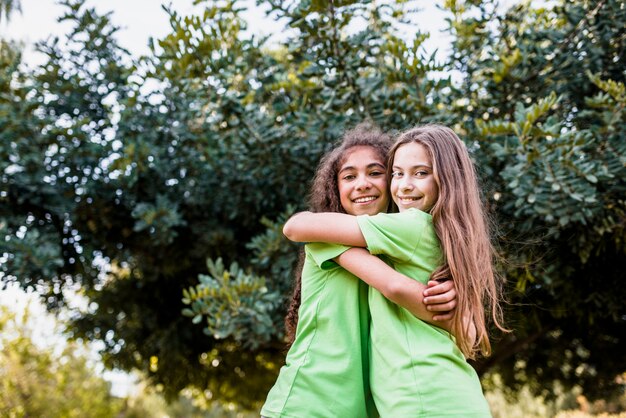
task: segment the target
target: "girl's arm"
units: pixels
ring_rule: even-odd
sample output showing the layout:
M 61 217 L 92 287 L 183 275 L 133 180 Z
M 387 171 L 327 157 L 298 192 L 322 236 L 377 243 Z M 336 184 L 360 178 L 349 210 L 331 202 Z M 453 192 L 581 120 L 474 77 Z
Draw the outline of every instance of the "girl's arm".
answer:
M 456 305 L 456 292 L 452 281 L 441 283 L 431 282 L 426 286 L 397 272 L 377 258 L 364 251 L 368 255 L 367 260 L 374 259 L 384 273 L 375 277 L 370 276 L 372 281 L 379 282 L 382 277 L 397 277 L 399 282 L 387 283 L 381 283 L 381 287 L 385 286 L 385 292 L 369 281 L 364 279 L 364 281 L 383 293 L 402 294 L 399 298 L 395 296 L 387 298 L 406 308 L 417 317 L 428 322 L 432 320 L 437 321 L 449 321 L 453 315 L 453 310 Z M 358 224 L 355 216 L 338 213 L 324 213 L 300 212 L 291 217 L 283 227 L 283 233 L 289 240 L 297 242 L 329 242 L 356 247 L 366 247 L 366 242 Z M 402 287 L 398 283 L 407 283 L 407 287 Z M 355 263 L 364 262 L 362 258 Z M 399 303 L 395 299 L 405 301 Z M 351 271 L 358 277 L 362 276 Z M 432 313 L 436 313 L 433 317 Z
M 452 314 L 451 310 L 455 307 L 456 303 L 453 285 L 443 283 L 437 286 L 441 289 L 452 288 L 451 293 L 449 291 L 447 300 L 443 304 L 433 305 L 431 310 L 424 303 L 424 292 L 428 286 L 411 279 L 397 272 L 377 257 L 372 255 L 366 250 L 362 248 L 351 248 L 335 258 L 335 261 L 345 269 L 360 278 L 365 282 L 379 291 L 389 300 L 403 307 L 420 319 L 450 331 Z M 433 316 L 433 311 L 445 311 L 441 314 Z M 442 300 L 445 293 L 438 296 L 430 296 Z
M 283 228 L 283 233 L 289 240 L 297 242 L 325 242 L 346 245 L 356 247 L 366 247 L 366 242 L 364 237 L 357 222 L 356 216 L 339 213 L 324 213 L 300 212 L 291 217 L 286 223 Z

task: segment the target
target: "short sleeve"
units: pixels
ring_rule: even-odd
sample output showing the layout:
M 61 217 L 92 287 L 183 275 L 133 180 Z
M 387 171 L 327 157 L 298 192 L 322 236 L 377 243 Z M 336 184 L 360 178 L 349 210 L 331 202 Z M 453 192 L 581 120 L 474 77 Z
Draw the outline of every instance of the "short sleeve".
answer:
M 305 247 L 307 253 L 318 267 L 323 270 L 328 270 L 339 266 L 333 259 L 352 247 L 337 244 L 325 243 L 308 243 Z
M 410 261 L 417 247 L 420 243 L 428 222 L 432 222 L 432 216 L 416 209 L 410 209 L 404 212 L 391 214 L 383 213 L 372 216 L 365 215 L 357 216 L 357 221 L 363 234 L 369 251 L 373 254 L 385 254 L 393 260 L 404 262 Z

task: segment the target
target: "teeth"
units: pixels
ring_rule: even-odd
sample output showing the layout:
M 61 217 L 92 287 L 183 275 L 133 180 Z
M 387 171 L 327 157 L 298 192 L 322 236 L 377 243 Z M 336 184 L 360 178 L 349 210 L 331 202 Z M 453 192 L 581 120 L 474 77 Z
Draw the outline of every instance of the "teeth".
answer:
M 406 202 L 410 202 L 419 200 L 419 198 L 415 197 L 399 197 L 398 199 L 401 201 Z
M 373 196 L 369 196 L 367 197 L 363 197 L 355 199 L 354 200 L 355 203 L 364 203 L 372 201 L 376 199 L 377 198 Z

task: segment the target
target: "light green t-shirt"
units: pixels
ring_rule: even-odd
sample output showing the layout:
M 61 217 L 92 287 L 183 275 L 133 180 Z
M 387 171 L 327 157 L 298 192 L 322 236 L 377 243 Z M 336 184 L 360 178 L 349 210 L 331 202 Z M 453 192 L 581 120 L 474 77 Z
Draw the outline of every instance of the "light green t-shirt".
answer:
M 331 260 L 350 248 L 333 244 L 313 243 L 305 246 L 306 256 L 302 274 L 301 302 L 295 340 L 286 357 L 286 364 L 281 368 L 277 381 L 269 393 L 261 412 L 263 417 L 332 418 L 341 417 L 352 418 L 377 417 L 369 389 L 369 364 L 367 356 L 369 340 L 368 286 Z
M 382 418 L 425 417 L 433 418 L 446 417 L 492 417 L 478 378 L 474 370 L 465 360 L 449 333 L 416 318 L 408 311 L 391 302 L 375 289 L 369 288 L 369 304 L 371 316 L 370 377 L 372 393 L 378 410 Z M 371 253 L 385 255 L 396 270 L 423 283 L 427 283 L 431 273 L 440 264 L 441 250 L 430 215 L 415 208 L 401 213 L 357 216 L 358 223 Z

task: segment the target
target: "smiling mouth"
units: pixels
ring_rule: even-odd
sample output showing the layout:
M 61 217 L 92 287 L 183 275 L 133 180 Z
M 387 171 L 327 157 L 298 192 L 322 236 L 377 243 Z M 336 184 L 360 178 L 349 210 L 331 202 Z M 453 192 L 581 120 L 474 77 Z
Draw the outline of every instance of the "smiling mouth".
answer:
M 399 202 L 407 204 L 415 202 L 421 199 L 421 197 L 398 196 L 398 198 L 397 196 Z
M 360 197 L 353 200 L 354 203 L 368 203 L 373 201 L 377 199 L 377 197 L 375 196 L 367 196 L 365 197 Z

